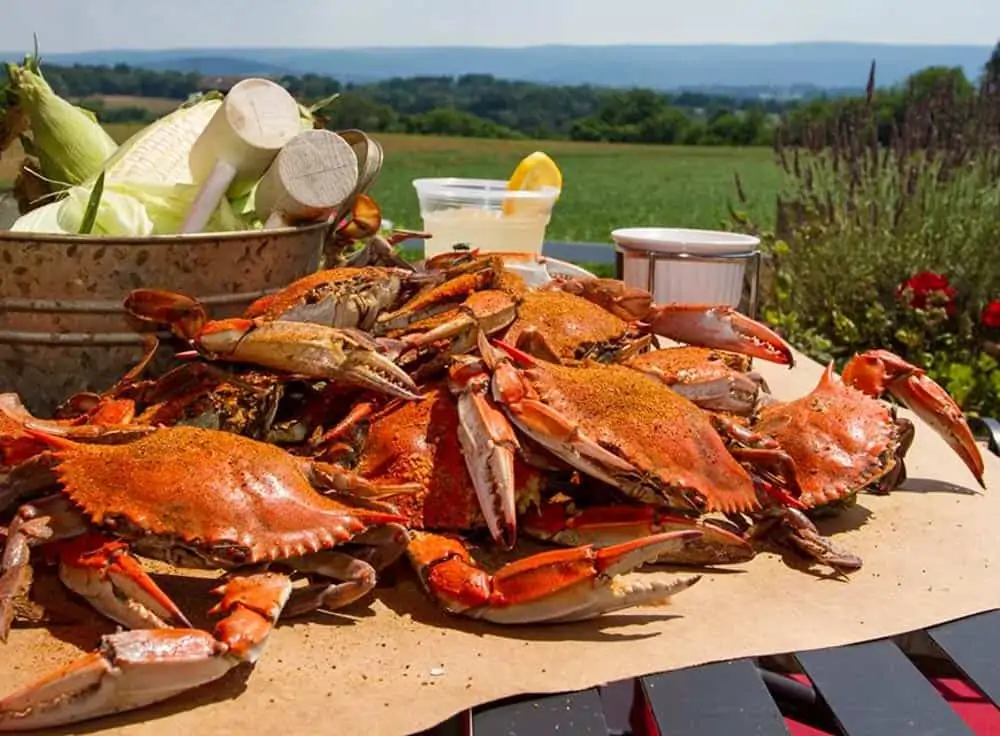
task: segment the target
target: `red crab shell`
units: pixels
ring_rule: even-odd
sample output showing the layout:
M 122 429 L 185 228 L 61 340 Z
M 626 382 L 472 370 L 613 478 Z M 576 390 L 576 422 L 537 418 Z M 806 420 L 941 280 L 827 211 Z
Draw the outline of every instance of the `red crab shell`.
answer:
M 848 497 L 887 474 L 896 464 L 895 451 L 899 443 L 899 430 L 889 405 L 847 385 L 829 365 L 815 389 L 809 394 L 793 401 L 765 406 L 754 429 L 759 435 L 772 439 L 794 459 L 798 481 L 802 491 L 799 501 L 808 506 L 818 506 Z
M 558 362 L 577 359 L 594 350 L 598 355 L 605 351 L 613 352 L 627 345 L 630 340 L 641 336 L 630 329 L 630 325 L 605 309 L 582 297 L 563 291 L 527 291 L 519 305 L 517 319 L 502 338 L 507 343 Z
M 537 407 L 533 398 L 512 389 L 503 399 L 513 415 L 525 417 L 521 421 L 534 422 L 539 434 L 556 431 L 553 440 L 572 427 L 572 434 L 581 431 L 599 445 L 634 466 L 639 477 L 622 477 L 617 486 L 632 495 L 651 485 L 656 488 L 657 502 L 667 500 L 681 508 L 691 503 L 692 498 L 707 511 L 742 512 L 757 509 L 758 502 L 753 481 L 746 471 L 731 455 L 706 414 L 692 403 L 661 383 L 630 368 L 615 364 L 606 365 L 590 362 L 577 366 L 537 363 L 534 367 L 523 368 L 520 373 L 537 395 L 537 401 L 568 423 L 560 428 Z
M 423 487 L 421 491 L 387 499 L 407 518 L 412 528 L 458 531 L 486 526 L 471 478 L 468 473 L 459 437 L 459 420 L 454 398 L 443 384 L 426 389 L 420 400 L 399 403 L 373 419 L 366 435 L 355 471 L 375 483 L 415 483 Z M 531 489 L 538 478 L 534 470 L 515 458 L 515 482 L 519 489 Z
M 183 547 L 210 550 L 214 556 L 244 564 L 287 558 L 332 547 L 355 536 L 370 525 L 400 520 L 393 515 L 348 507 L 317 492 L 307 476 L 308 461 L 298 460 L 277 447 L 224 432 L 187 427 L 162 429 L 135 441 L 119 445 L 68 445 L 56 451 L 59 461 L 57 471 L 65 493 L 94 524 L 112 530 L 118 537 L 140 539 L 151 534 L 169 540 L 181 540 Z

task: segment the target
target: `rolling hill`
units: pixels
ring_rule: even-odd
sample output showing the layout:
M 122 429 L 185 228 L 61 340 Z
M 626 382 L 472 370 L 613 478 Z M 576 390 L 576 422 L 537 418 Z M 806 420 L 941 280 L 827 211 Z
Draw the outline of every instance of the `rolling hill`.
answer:
M 490 74 L 496 77 L 544 83 L 593 85 L 620 87 L 639 86 L 658 89 L 763 87 L 787 90 L 799 86 L 833 89 L 857 89 L 863 86 L 871 60 L 877 61 L 879 85 L 895 84 L 918 69 L 934 65 L 963 67 L 970 78 L 977 78 L 992 49 L 986 46 L 951 46 L 842 43 L 789 43 L 770 45 L 597 46 L 541 46 L 517 48 L 466 47 L 314 49 L 302 48 L 200 48 L 157 50 L 111 50 L 64 54 L 48 54 L 43 58 L 53 64 L 127 64 L 132 66 L 238 76 L 317 73 L 350 82 L 371 82 L 394 77 Z M 22 53 L 0 53 L 5 59 L 20 59 Z

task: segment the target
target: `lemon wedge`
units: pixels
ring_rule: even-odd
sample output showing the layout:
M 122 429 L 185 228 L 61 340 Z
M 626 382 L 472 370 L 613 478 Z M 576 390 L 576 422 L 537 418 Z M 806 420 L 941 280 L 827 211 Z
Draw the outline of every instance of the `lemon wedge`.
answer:
M 530 154 L 521 160 L 508 181 L 507 191 L 539 191 L 546 188 L 562 189 L 562 173 L 554 161 L 545 152 L 537 151 Z M 510 198 L 503 201 L 503 210 L 505 214 L 511 214 L 516 211 L 518 204 L 529 204 L 525 202 L 519 203 L 516 199 Z

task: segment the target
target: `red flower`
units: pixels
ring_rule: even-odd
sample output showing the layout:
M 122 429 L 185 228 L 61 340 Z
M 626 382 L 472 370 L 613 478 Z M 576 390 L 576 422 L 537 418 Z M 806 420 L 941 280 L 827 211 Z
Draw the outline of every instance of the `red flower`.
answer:
M 981 316 L 981 323 L 988 328 L 1000 328 L 1000 300 L 993 300 L 983 310 Z
M 949 316 L 954 315 L 956 291 L 945 276 L 932 272 L 921 272 L 909 278 L 897 288 L 897 297 L 903 297 L 906 291 L 910 292 L 908 305 L 912 308 L 919 309 L 925 309 L 929 306 L 943 306 Z

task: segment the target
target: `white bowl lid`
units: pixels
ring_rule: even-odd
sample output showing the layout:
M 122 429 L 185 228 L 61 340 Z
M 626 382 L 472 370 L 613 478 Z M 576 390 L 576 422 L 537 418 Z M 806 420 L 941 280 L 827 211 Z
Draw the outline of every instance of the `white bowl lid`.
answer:
M 724 231 L 657 227 L 637 227 L 635 228 L 620 228 L 612 231 L 611 236 L 615 243 L 623 248 L 658 253 L 724 254 L 747 253 L 757 249 L 761 240 L 754 236 Z

